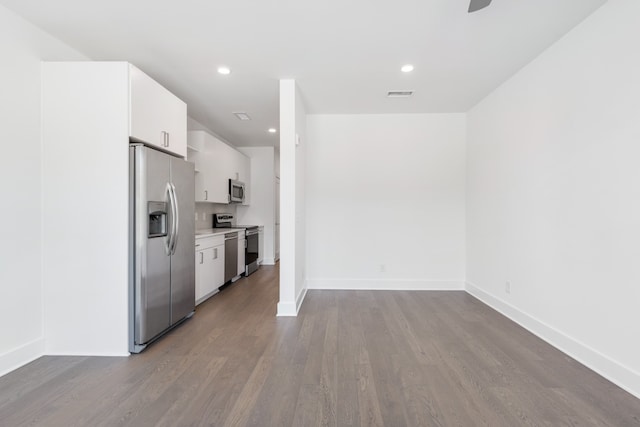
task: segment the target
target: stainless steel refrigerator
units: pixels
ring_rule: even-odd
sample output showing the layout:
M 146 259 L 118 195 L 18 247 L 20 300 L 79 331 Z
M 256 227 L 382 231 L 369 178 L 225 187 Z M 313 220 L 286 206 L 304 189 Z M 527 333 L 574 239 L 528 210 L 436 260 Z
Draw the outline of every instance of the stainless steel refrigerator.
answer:
M 129 323 L 130 327 L 129 352 L 138 353 L 170 329 L 194 313 L 195 305 L 195 231 L 194 216 L 195 208 L 194 165 L 184 160 L 139 144 L 132 144 L 129 149 L 130 181 L 130 301 Z

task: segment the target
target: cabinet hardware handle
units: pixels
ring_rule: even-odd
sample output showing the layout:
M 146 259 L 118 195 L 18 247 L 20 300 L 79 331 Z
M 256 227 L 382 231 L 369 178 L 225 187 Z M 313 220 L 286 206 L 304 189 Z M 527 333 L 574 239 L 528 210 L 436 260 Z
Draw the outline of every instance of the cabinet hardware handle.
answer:
M 214 248 L 214 258 L 212 259 L 217 259 L 218 257 L 218 248 Z
M 170 145 L 170 133 L 168 132 L 166 132 L 166 145 L 167 143 L 166 147 L 169 147 Z
M 200 264 L 203 264 L 204 258 L 204 252 L 200 252 L 201 257 Z
M 208 200 L 208 191 L 207 190 L 203 191 L 205 192 L 205 200 Z

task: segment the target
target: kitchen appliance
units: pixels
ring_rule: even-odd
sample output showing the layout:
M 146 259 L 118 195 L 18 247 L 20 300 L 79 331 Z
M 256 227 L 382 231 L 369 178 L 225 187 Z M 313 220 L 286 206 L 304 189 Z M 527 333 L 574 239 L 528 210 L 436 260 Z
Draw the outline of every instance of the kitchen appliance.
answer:
M 238 242 L 245 245 L 245 276 L 250 275 L 258 269 L 258 260 L 260 243 L 259 236 L 259 226 L 255 225 L 233 225 L 234 215 L 225 213 L 213 214 L 213 227 L 216 228 L 245 229 L 246 242 Z M 234 260 L 237 261 L 237 256 Z M 225 254 L 227 253 L 225 248 Z
M 246 228 L 246 238 L 245 261 L 245 276 L 248 276 L 258 270 L 259 242 L 259 226 L 237 226 L 240 228 Z
M 213 215 L 213 228 L 233 228 L 232 223 L 234 219 L 234 215 L 225 213 L 217 213 Z
M 194 193 L 194 165 L 181 159 L 140 144 L 131 144 L 129 149 L 130 233 L 130 264 L 129 321 L 130 327 L 129 352 L 139 353 L 160 336 L 193 314 L 195 306 L 195 257 L 194 214 L 195 210 Z
M 229 179 L 229 201 L 232 203 L 243 203 L 245 198 L 245 183 L 235 180 Z

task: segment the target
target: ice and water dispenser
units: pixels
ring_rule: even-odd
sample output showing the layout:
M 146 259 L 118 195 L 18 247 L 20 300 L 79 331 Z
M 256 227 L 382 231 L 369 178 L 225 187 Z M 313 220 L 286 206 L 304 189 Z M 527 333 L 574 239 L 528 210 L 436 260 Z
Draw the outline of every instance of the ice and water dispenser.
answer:
M 148 235 L 149 238 L 159 237 L 163 237 L 167 235 L 167 202 L 160 202 L 150 201 L 148 204 L 148 222 L 149 226 Z

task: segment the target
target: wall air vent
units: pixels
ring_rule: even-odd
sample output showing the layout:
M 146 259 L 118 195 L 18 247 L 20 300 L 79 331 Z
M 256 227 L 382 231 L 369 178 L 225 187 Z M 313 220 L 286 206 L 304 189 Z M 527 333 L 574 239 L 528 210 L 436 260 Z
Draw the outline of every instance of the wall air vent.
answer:
M 405 90 L 401 91 L 390 91 L 387 93 L 387 97 L 392 98 L 404 98 L 411 97 L 414 93 L 414 91 L 410 90 Z
M 252 119 L 251 118 L 247 113 L 243 112 L 235 112 L 233 113 L 239 120 L 243 121 L 247 121 Z

